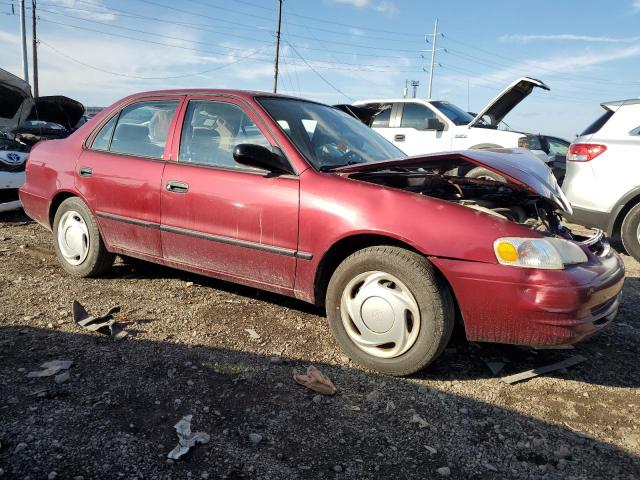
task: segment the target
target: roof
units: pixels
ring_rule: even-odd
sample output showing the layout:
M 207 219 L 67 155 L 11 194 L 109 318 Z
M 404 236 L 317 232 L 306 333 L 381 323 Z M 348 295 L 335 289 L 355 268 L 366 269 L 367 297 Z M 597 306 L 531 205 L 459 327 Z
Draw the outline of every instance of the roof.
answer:
M 419 98 L 386 98 L 384 99 L 373 99 L 361 100 L 354 102 L 354 105 L 359 105 L 373 103 L 397 103 L 402 102 L 406 103 L 415 102 L 430 102 L 441 101 L 443 100 L 425 98 L 427 99 Z
M 632 99 L 613 101 L 605 102 L 601 103 L 601 107 L 618 106 L 636 104 L 640 104 L 640 98 L 632 98 Z
M 259 96 L 265 96 L 287 98 L 297 98 L 291 96 L 262 91 L 237 90 L 227 89 L 172 89 L 168 90 L 145 91 L 133 94 L 125 98 L 129 99 L 152 96 L 183 95 L 230 95 L 246 99 L 250 99 Z

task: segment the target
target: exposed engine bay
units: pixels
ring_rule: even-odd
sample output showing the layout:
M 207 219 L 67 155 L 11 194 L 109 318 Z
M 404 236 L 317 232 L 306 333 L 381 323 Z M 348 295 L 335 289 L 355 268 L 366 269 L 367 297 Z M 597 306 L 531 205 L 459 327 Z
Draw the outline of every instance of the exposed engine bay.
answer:
M 458 167 L 451 169 L 451 165 L 431 168 L 396 168 L 379 171 L 352 173 L 350 178 L 400 189 L 445 200 L 492 215 L 521 224 L 550 236 L 555 236 L 567 239 L 574 239 L 570 231 L 561 224 L 561 217 L 557 212 L 557 207 L 546 199 L 512 183 L 480 178 L 469 178 L 458 174 L 465 169 Z

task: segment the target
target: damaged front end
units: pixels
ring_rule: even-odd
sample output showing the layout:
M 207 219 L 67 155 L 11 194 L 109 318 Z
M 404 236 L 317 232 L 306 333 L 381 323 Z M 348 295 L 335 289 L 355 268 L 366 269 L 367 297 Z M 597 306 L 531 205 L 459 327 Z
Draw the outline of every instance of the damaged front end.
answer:
M 450 284 L 461 312 L 468 340 L 540 346 L 573 344 L 594 334 L 607 326 L 616 315 L 624 277 L 624 265 L 600 231 L 588 239 L 575 234 L 562 224 L 562 215 L 571 212 L 571 208 L 550 171 L 541 161 L 524 151 L 469 151 L 451 152 L 384 162 L 354 165 L 337 169 L 338 173 L 356 180 L 398 189 L 442 200 L 520 225 L 531 230 L 532 235 L 527 235 L 520 229 L 496 228 L 496 238 L 492 239 L 496 262 L 474 261 L 455 255 L 432 255 L 428 257 Z M 465 171 L 480 166 L 500 176 L 502 180 L 464 177 Z M 476 245 L 471 237 L 468 243 Z
M 403 190 L 444 200 L 514 222 L 524 225 L 545 235 L 580 241 L 562 223 L 562 214 L 571 214 L 571 207 L 547 166 L 531 154 L 518 150 L 484 151 L 450 152 L 410 158 L 394 161 L 355 165 L 337 169 L 339 173 L 354 179 Z M 503 181 L 486 178 L 468 178 L 462 173 L 479 166 L 497 174 Z

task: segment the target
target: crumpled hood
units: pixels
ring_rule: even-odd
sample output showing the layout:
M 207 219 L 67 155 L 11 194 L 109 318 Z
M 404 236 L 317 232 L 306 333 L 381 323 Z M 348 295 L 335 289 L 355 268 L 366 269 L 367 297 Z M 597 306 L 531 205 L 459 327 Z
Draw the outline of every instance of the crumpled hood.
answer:
M 0 130 L 7 132 L 12 130 L 25 121 L 31 113 L 34 103 L 29 84 L 18 77 L 0 68 Z
M 488 149 L 486 150 L 471 150 L 447 152 L 409 157 L 403 159 L 346 166 L 333 170 L 335 173 L 344 174 L 379 171 L 397 168 L 432 168 L 441 166 L 448 169 L 460 166 L 467 162 L 483 167 L 505 177 L 508 183 L 526 191 L 544 198 L 562 212 L 569 214 L 573 213 L 569 202 L 560 188 L 552 172 L 545 163 L 525 149 Z

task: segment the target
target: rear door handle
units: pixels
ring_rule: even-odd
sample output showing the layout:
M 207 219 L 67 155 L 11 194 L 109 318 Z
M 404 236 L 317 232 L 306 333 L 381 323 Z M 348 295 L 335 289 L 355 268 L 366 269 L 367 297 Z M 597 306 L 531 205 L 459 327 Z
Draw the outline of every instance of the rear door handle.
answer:
M 405 141 L 405 135 L 403 134 L 398 134 L 394 135 L 394 141 Z
M 84 177 L 88 177 L 92 175 L 93 171 L 91 167 L 80 167 L 79 170 L 79 175 Z
M 166 184 L 166 189 L 171 192 L 178 193 L 187 193 L 189 188 L 187 183 L 178 181 L 168 181 Z

